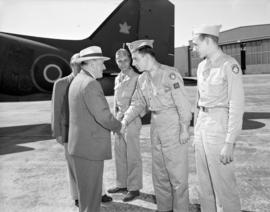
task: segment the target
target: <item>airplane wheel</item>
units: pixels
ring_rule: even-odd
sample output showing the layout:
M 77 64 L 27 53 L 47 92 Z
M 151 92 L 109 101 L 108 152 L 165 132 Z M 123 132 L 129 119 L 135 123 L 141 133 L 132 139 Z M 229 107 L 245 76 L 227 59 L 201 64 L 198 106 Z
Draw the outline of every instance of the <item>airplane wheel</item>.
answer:
M 52 91 L 54 82 L 58 79 L 68 75 L 71 71 L 69 64 L 63 59 L 58 56 L 52 55 L 45 55 L 47 56 L 42 56 L 37 59 L 33 65 L 31 72 L 31 77 L 34 84 L 36 88 L 40 91 L 44 92 L 48 92 Z

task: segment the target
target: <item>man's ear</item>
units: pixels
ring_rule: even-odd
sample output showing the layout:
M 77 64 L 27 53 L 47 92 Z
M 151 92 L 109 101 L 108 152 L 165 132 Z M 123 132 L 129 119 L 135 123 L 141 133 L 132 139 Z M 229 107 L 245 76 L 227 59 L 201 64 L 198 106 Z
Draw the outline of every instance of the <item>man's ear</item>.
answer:
M 143 59 L 145 56 L 147 60 L 148 59 L 150 58 L 150 54 L 142 54 Z
M 204 39 L 207 45 L 210 45 L 208 44 L 212 41 L 209 40 L 212 40 L 208 37 L 205 37 Z

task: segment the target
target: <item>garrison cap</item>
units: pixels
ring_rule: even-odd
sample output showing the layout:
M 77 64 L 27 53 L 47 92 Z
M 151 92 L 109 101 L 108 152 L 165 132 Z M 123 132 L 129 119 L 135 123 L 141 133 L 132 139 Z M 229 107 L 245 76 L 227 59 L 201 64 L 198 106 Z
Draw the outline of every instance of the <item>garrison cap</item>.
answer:
M 212 35 L 218 37 L 219 37 L 219 33 L 221 26 L 222 25 L 203 25 L 199 27 L 198 27 L 193 30 L 193 35 L 204 34 Z
M 153 46 L 154 40 L 137 40 L 130 43 L 127 43 L 127 45 L 131 53 L 132 53 L 139 49 L 140 48 L 145 46 L 149 46 L 149 47 L 153 48 Z

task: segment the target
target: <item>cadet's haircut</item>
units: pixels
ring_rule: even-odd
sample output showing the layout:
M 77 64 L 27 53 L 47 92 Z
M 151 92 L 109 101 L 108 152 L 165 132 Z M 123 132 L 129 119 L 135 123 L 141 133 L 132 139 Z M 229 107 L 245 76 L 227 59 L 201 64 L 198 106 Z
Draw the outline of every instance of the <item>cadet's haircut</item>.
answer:
M 203 40 L 208 37 L 209 38 L 213 40 L 215 44 L 216 43 L 218 45 L 219 38 L 217 36 L 206 34 L 200 34 L 199 36 L 200 40 Z
M 152 47 L 145 45 L 147 46 L 143 46 L 136 50 L 141 54 L 149 54 L 153 57 L 155 58 L 155 54 L 153 50 L 153 48 L 150 48 Z

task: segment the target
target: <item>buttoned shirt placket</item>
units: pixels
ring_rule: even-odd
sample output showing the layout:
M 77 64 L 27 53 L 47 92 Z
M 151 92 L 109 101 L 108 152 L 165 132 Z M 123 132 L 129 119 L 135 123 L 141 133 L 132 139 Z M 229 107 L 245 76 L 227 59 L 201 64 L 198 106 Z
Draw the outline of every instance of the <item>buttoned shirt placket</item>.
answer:
M 155 91 L 154 86 L 152 80 L 150 78 L 150 73 L 146 73 L 148 74 L 147 77 L 147 83 L 149 84 L 148 89 L 149 87 L 148 92 L 149 108 L 150 112 L 151 111 L 155 108 L 151 107 L 153 106 L 153 98 L 155 97 L 152 97 L 156 94 L 154 93 Z

